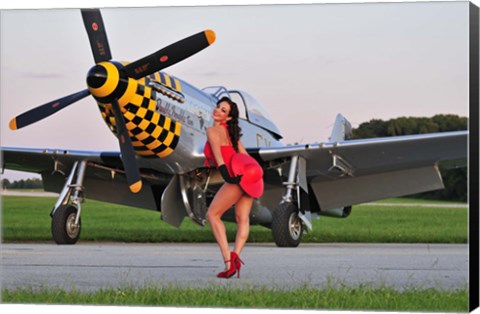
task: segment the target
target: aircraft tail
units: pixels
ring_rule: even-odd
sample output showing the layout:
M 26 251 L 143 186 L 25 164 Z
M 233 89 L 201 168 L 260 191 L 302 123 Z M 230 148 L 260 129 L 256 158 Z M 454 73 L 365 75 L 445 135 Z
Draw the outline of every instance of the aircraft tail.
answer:
M 330 142 L 337 142 L 347 140 L 351 138 L 352 132 L 352 128 L 350 122 L 341 114 L 337 114 L 336 118 L 331 135 L 329 138 Z
M 352 128 L 350 122 L 341 114 L 337 114 L 336 118 L 329 141 L 332 142 L 341 142 L 350 139 L 352 134 Z M 335 208 L 327 210 L 321 210 L 319 214 L 323 216 L 327 216 L 341 218 L 345 218 L 349 216 L 352 210 L 352 206 L 344 206 L 346 207 Z M 334 164 L 335 166 L 335 158 L 334 160 Z M 337 158 L 336 162 L 338 162 Z

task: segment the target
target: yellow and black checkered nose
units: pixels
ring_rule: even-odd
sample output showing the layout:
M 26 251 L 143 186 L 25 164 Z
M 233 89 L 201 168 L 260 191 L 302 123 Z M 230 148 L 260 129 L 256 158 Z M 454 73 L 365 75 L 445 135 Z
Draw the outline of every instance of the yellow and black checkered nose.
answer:
M 146 85 L 145 77 L 139 80 L 126 77 L 122 70 L 123 66 L 115 62 L 101 62 L 92 68 L 87 77 L 87 82 L 90 92 L 100 104 L 99 107 L 102 113 L 102 116 L 112 131 L 116 133 L 116 124 L 114 115 L 110 103 L 116 98 L 122 111 L 131 140 L 136 153 L 143 157 L 157 157 L 162 158 L 172 154 L 178 143 L 181 132 L 181 124 L 166 116 L 160 114 L 156 109 L 156 91 Z

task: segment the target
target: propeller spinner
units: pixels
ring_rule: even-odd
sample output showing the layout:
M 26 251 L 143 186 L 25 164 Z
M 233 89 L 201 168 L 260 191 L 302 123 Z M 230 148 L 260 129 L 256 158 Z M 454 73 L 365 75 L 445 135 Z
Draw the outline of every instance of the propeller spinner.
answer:
M 99 9 L 81 9 L 82 16 L 96 65 L 91 68 L 87 75 L 87 89 L 81 91 L 34 108 L 12 119 L 10 123 L 10 129 L 16 130 L 41 120 L 78 101 L 91 94 L 100 104 L 111 104 L 115 119 L 118 140 L 122 156 L 122 160 L 130 190 L 135 193 L 140 192 L 142 185 L 141 178 L 130 137 L 122 114 L 122 110 L 119 104 L 119 100 L 126 91 L 131 80 L 136 80 L 152 74 L 183 60 L 211 45 L 215 40 L 215 33 L 210 30 L 204 31 L 183 39 L 152 54 L 124 66 L 117 62 L 111 61 L 111 53 L 101 13 Z

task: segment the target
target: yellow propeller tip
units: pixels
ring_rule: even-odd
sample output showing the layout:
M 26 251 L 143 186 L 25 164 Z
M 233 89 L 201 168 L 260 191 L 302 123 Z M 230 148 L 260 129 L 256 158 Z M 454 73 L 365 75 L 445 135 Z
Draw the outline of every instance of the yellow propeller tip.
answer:
M 137 193 L 141 190 L 142 186 L 142 181 L 138 181 L 133 184 L 129 186 L 130 189 L 132 193 Z
M 210 46 L 216 39 L 216 36 L 214 31 L 210 30 L 206 30 L 205 33 L 205 35 Z
M 9 124 L 10 129 L 13 130 L 17 130 L 17 127 L 16 118 L 15 118 L 11 120 Z

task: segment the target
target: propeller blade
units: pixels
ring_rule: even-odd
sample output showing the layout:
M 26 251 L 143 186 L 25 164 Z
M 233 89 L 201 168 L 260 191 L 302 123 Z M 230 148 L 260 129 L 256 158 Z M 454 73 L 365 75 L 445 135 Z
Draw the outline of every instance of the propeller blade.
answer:
M 57 100 L 52 101 L 32 109 L 19 115 L 11 120 L 9 125 L 10 129 L 15 130 L 22 128 L 45 118 L 51 115 L 84 98 L 91 93 L 86 89 L 81 91 L 62 98 Z
M 215 33 L 209 29 L 181 40 L 154 53 L 141 59 L 129 64 L 125 67 L 127 75 L 132 78 L 137 79 L 141 78 L 161 70 L 185 59 L 202 50 L 212 44 L 215 40 Z
M 95 62 L 97 63 L 110 60 L 112 58 L 109 46 L 105 28 L 101 14 L 99 9 L 82 9 L 81 12 L 84 23 L 89 39 Z
M 117 132 L 117 136 L 119 141 L 123 164 L 125 169 L 127 180 L 131 192 L 136 193 L 140 191 L 142 187 L 142 183 L 139 172 L 132 143 L 131 142 L 125 122 L 118 103 L 115 99 L 112 103 L 112 107 L 115 118 Z

